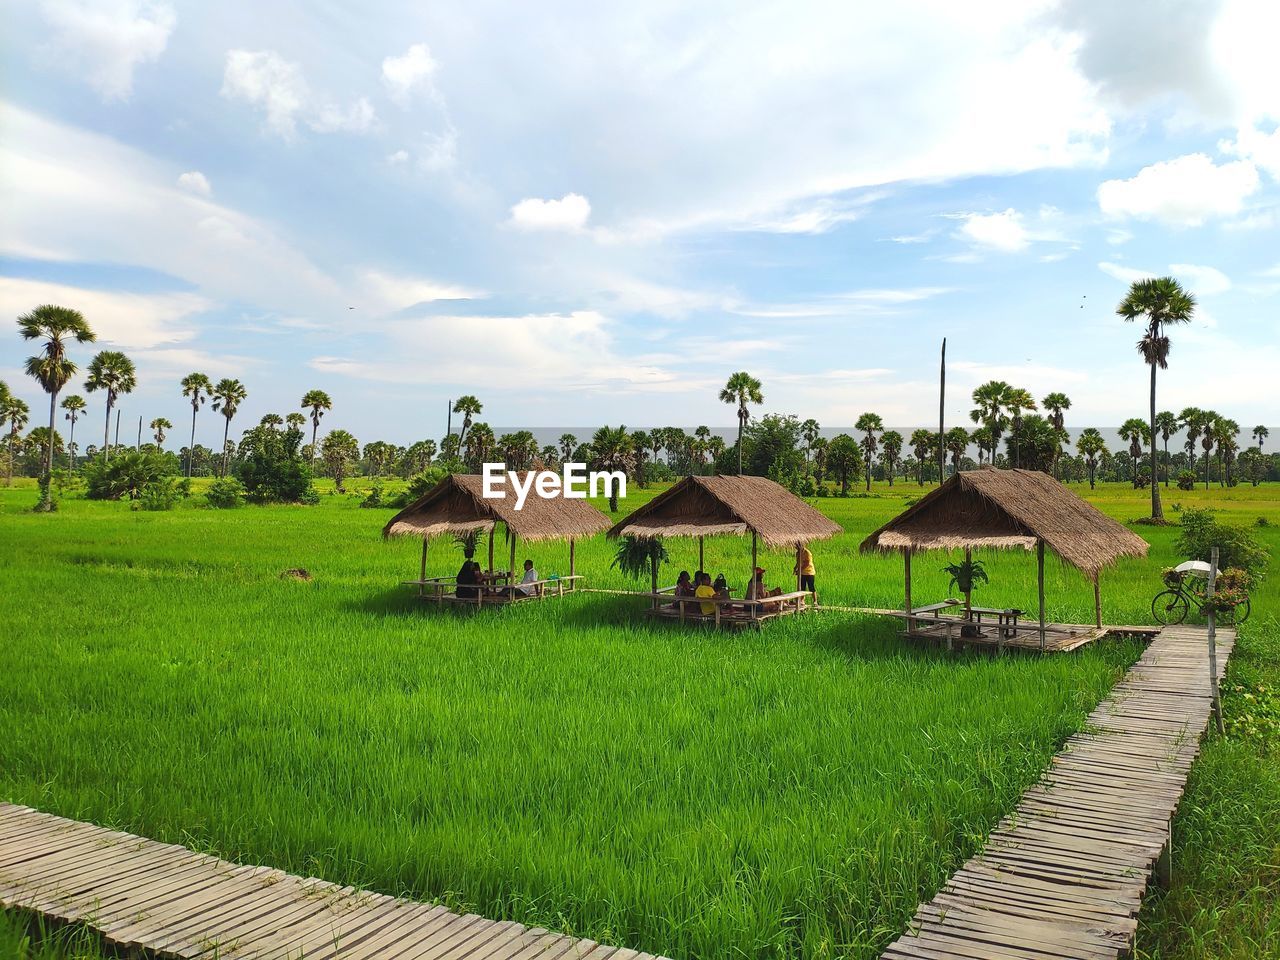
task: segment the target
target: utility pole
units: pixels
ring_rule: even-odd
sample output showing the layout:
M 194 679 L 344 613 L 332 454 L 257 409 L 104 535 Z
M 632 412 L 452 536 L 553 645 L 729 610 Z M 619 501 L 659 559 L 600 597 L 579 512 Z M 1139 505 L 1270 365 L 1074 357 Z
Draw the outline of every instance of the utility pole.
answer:
M 143 418 L 140 414 L 139 418 L 138 429 L 138 435 L 137 448 L 140 452 L 142 436 Z
M 941 350 L 940 378 L 939 422 L 938 443 L 939 485 L 943 482 L 945 475 L 945 461 L 946 457 L 944 416 L 945 404 L 945 371 L 946 349 L 946 338 L 944 337 Z
M 114 446 L 119 447 L 119 433 L 120 427 L 121 411 L 117 408 L 117 417 L 114 438 Z

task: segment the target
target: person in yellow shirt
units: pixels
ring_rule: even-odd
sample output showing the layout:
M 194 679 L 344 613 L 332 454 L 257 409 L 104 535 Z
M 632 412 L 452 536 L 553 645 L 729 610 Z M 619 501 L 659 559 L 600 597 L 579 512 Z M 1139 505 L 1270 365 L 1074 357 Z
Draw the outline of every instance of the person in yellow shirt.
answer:
M 800 578 L 800 590 L 816 593 L 815 578 L 816 571 L 812 554 L 807 545 L 803 545 L 798 549 L 797 563 L 794 571 Z
M 698 577 L 698 584 L 695 590 L 695 597 L 704 600 L 700 605 L 701 613 L 705 616 L 710 616 L 714 614 L 716 607 L 715 603 L 706 601 L 715 598 L 716 592 L 712 585 L 710 574 L 699 572 Z

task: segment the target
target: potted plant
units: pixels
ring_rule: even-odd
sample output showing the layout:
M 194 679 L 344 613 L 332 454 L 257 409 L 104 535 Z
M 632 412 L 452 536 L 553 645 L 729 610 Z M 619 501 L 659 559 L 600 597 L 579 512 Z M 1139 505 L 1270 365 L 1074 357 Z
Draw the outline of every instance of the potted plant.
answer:
M 978 584 L 988 583 L 989 579 L 982 562 L 967 556 L 964 560 L 946 565 L 942 570 L 950 576 L 949 590 L 956 587 L 965 595 L 965 620 L 971 619 L 971 594 Z

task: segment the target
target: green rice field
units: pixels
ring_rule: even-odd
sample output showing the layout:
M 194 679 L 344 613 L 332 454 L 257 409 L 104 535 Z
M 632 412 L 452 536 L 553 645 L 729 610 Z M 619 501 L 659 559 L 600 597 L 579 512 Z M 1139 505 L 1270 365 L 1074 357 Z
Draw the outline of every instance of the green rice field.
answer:
M 1108 641 L 1059 657 L 950 654 L 901 641 L 893 619 L 831 610 L 736 634 L 645 622 L 641 599 L 598 592 L 510 608 L 463 612 L 424 607 L 397 581 L 417 577 L 420 543 L 379 538 L 391 510 L 358 508 L 359 493 L 323 496 L 319 507 L 252 507 L 220 512 L 188 504 L 156 514 L 68 496 L 54 516 L 30 514 L 33 487 L 0 490 L 0 798 L 249 861 L 680 958 L 875 957 L 982 839 L 1142 649 L 1138 641 Z M 1258 591 L 1226 684 L 1228 735 L 1210 737 L 1175 827 L 1174 889 L 1151 894 L 1138 947 L 1145 958 L 1280 956 L 1280 606 L 1274 574 Z M 901 559 L 858 554 L 859 541 L 921 492 L 902 483 L 864 498 L 812 500 L 846 532 L 814 547 L 823 604 L 891 608 L 902 604 Z M 1103 574 L 1104 617 L 1108 623 L 1148 623 L 1161 568 L 1175 562 L 1176 528 L 1133 527 L 1153 549 Z M 1168 491 L 1165 509 L 1213 505 L 1227 518 L 1252 525 L 1274 553 L 1280 552 L 1280 488 Z M 992 583 L 974 596 L 983 605 L 1035 606 L 1034 554 L 983 554 Z M 26 959 L 92 955 L 93 946 L 32 932 L 28 917 L 0 916 L 0 947 Z M 1093 589 L 1080 573 L 1051 560 L 1046 585 L 1051 620 L 1090 623 Z M 593 588 L 635 589 L 609 566 L 612 548 L 601 536 L 578 546 L 576 563 Z M 707 541 L 707 569 L 745 583 L 750 545 L 734 537 Z M 1121 521 L 1144 515 L 1145 492 L 1119 486 L 1077 490 Z M 916 557 L 913 595 L 919 604 L 950 595 L 942 554 Z M 567 547 L 556 543 L 518 546 L 543 575 L 567 572 Z M 670 540 L 665 580 L 696 566 L 696 543 Z M 454 574 L 461 554 L 449 541 L 432 541 L 428 574 Z M 765 552 L 771 583 L 790 579 L 792 556 Z M 632 489 L 623 514 L 656 491 Z M 279 576 L 300 566 L 310 583 Z

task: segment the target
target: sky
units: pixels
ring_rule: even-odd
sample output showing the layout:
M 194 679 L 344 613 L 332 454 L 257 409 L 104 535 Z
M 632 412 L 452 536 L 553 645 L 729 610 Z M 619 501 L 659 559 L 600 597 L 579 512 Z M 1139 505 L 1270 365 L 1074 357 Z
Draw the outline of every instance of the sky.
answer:
M 325 425 L 399 443 L 443 435 L 448 400 L 475 393 L 492 426 L 733 424 L 733 412 L 716 398 L 729 373 L 746 369 L 764 382 L 765 410 L 847 427 L 868 410 L 897 425 L 937 423 L 937 348 L 948 337 L 948 423 L 967 422 L 972 387 L 991 378 L 1072 398 L 1069 426 L 1113 426 L 1146 410 L 1147 373 L 1134 346 L 1140 332 L 1113 313 L 1133 278 L 1171 273 L 1198 296 L 1196 321 L 1174 330 L 1170 369 L 1160 375 L 1160 407 L 1210 406 L 1242 424 L 1280 424 L 1280 129 L 1280 6 L 1268 0 L 1130 2 L 674 3 L 363 2 L 182 3 L 165 0 L 0 0 L 0 317 L 52 302 L 83 311 L 105 347 L 125 350 L 138 364 L 139 389 L 121 402 L 124 419 L 190 419 L 177 382 L 190 371 L 241 378 L 249 394 L 234 427 L 295 409 L 304 391 L 323 388 L 335 401 Z M 30 346 L 0 335 L 0 378 L 37 409 L 39 388 L 20 372 Z M 95 347 L 72 351 L 83 369 Z

